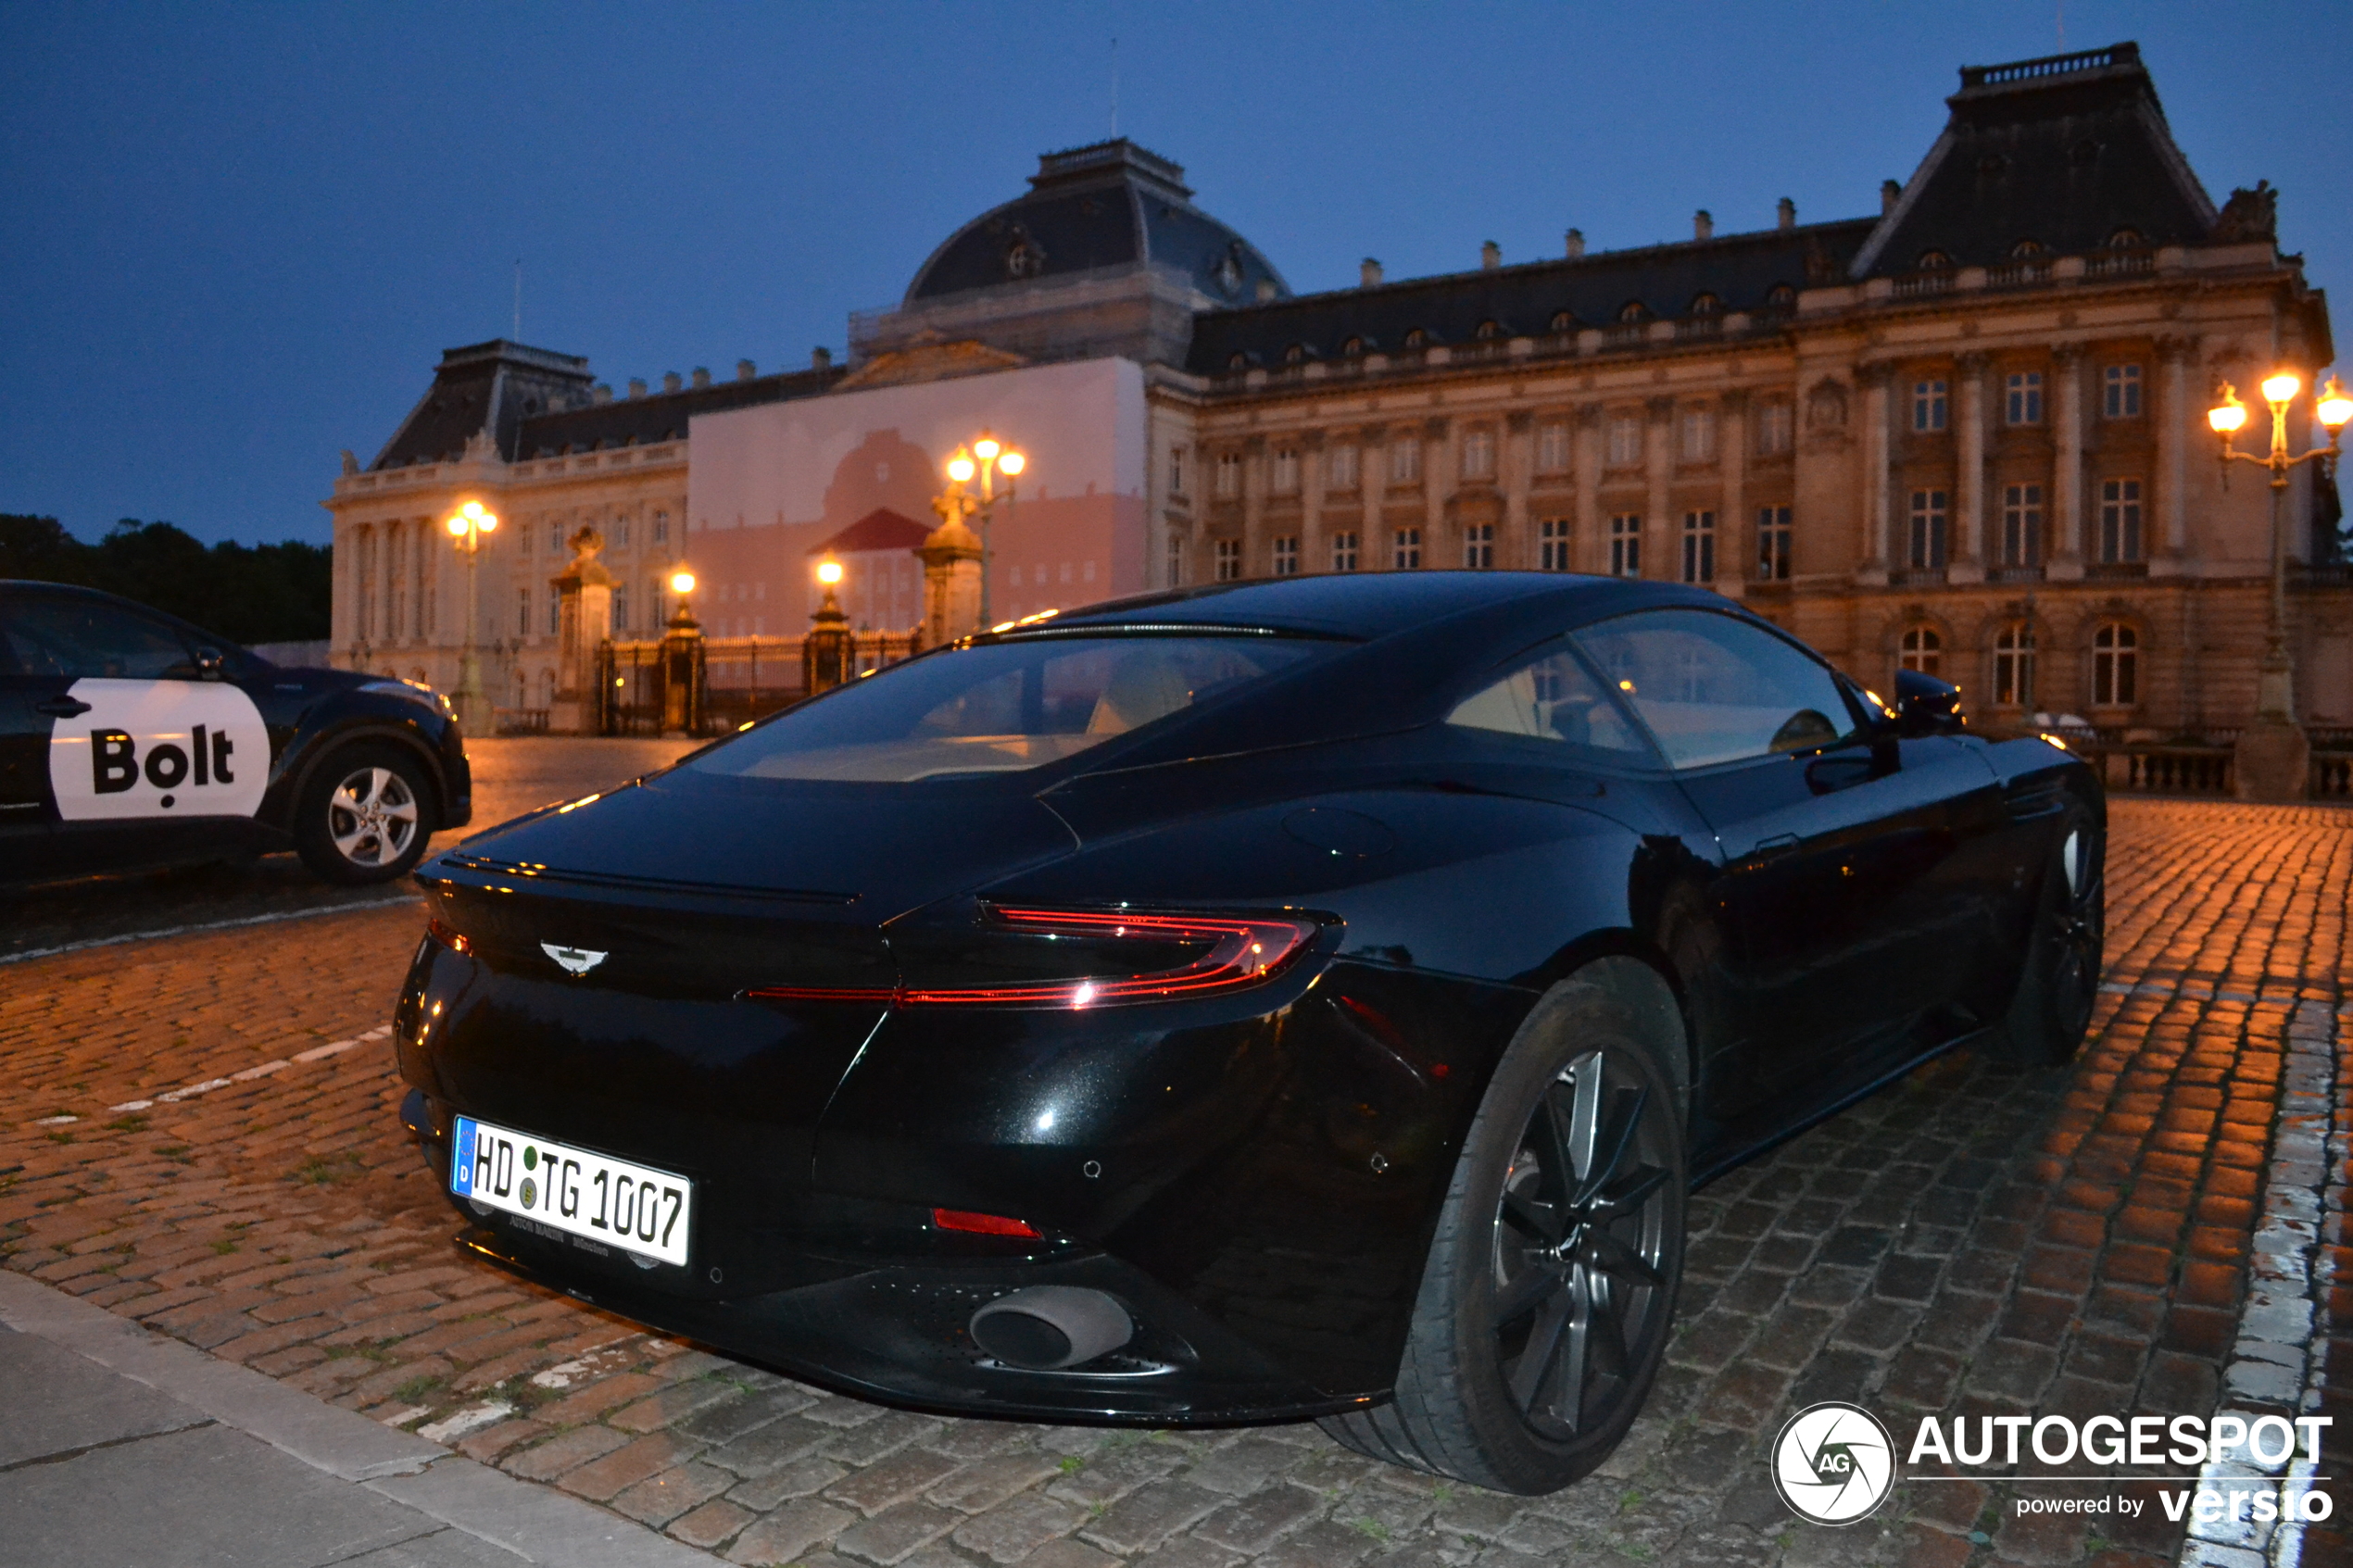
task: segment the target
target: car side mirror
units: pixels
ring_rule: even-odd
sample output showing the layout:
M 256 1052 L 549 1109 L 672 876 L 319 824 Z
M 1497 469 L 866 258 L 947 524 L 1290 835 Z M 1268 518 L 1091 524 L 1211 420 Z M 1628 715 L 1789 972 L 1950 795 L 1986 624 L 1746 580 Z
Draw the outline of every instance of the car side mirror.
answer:
M 1916 670 L 1903 669 L 1896 672 L 1895 684 L 1898 733 L 1905 738 L 1962 734 L 1967 728 L 1967 719 L 1961 709 L 1959 687 Z
M 194 665 L 199 678 L 207 680 L 218 680 L 221 678 L 224 666 L 224 657 L 219 649 L 208 646 L 200 646 L 194 651 Z

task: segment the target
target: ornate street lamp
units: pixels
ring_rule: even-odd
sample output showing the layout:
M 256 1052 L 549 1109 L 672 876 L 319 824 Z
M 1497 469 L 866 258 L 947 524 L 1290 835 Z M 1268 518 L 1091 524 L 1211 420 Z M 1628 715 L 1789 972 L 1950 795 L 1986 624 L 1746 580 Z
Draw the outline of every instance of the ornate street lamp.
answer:
M 980 624 L 985 628 L 990 625 L 988 526 L 998 496 L 996 480 L 1000 473 L 1005 479 L 1004 495 L 1009 504 L 1014 496 L 1014 481 L 1026 470 L 1026 460 L 1023 453 L 1008 447 L 985 430 L 968 445 L 960 445 L 945 466 L 953 486 L 950 494 L 962 499 L 961 515 L 976 515 L 981 544 Z M 980 494 L 975 504 L 966 488 L 977 479 Z
M 853 636 L 835 592 L 844 574 L 840 562 L 826 558 L 816 567 L 816 576 L 824 588 L 821 605 L 811 618 L 814 625 L 803 639 L 803 692 L 812 697 L 851 678 Z
M 484 537 L 496 531 L 499 520 L 477 500 L 467 500 L 445 523 L 466 561 L 466 623 L 458 689 L 453 703 L 463 729 L 474 734 L 487 734 L 492 728 L 487 700 L 482 689 L 477 645 L 478 630 L 477 560 Z
M 2293 668 L 2286 630 L 2284 495 L 2293 468 L 2316 459 L 2331 473 L 2340 453 L 2339 433 L 2353 414 L 2353 402 L 2333 376 L 2317 397 L 2319 417 L 2329 435 L 2327 446 L 2290 455 L 2287 416 L 2304 383 L 2295 371 L 2281 369 L 2259 384 L 2271 416 L 2271 439 L 2266 456 L 2237 453 L 2233 438 L 2247 421 L 2248 410 L 2229 382 L 2221 383 L 2217 403 L 2208 412 L 2208 422 L 2220 438 L 2222 475 L 2226 485 L 2231 460 L 2247 461 L 2267 469 L 2271 492 L 2271 591 L 2254 723 L 2240 737 L 2239 792 L 2256 798 L 2284 799 L 2303 797 L 2309 745 L 2295 719 Z
M 704 724 L 703 681 L 704 653 L 701 629 L 687 599 L 697 583 L 694 573 L 681 566 L 669 578 L 669 586 L 679 597 L 678 607 L 669 621 L 661 646 L 662 693 L 660 721 L 662 731 L 677 730 L 690 736 L 700 734 Z

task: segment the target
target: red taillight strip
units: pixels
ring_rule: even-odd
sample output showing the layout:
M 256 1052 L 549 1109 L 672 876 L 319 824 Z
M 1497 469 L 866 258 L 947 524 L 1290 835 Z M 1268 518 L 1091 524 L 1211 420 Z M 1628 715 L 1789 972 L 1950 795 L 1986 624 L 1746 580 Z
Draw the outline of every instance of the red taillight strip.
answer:
M 1314 939 L 1319 922 L 1303 916 L 1227 917 L 1000 908 L 992 912 L 1003 923 L 1029 931 L 1100 937 L 1210 942 L 1210 949 L 1189 964 L 1175 969 L 1122 976 L 1006 984 L 993 986 L 870 988 L 762 987 L 746 991 L 747 999 L 850 1002 L 900 1007 L 963 1006 L 1046 1007 L 1076 1009 L 1197 996 L 1257 985 L 1284 968 Z
M 437 917 L 429 919 L 428 936 L 458 954 L 464 955 L 471 952 L 471 940 Z
M 973 1234 L 1015 1237 L 1038 1238 L 1041 1233 L 1028 1223 L 1020 1220 L 978 1212 L 936 1208 L 932 1210 L 933 1224 L 937 1229 Z

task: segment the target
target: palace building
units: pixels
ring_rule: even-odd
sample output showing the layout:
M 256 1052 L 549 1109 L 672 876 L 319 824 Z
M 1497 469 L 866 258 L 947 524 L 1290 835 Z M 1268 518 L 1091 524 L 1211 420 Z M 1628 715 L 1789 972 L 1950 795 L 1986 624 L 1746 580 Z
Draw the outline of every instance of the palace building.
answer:
M 1574 229 L 1554 258 L 1507 264 L 1491 244 L 1474 270 L 1391 282 L 1368 259 L 1357 286 L 1301 296 L 1249 242 L 1197 207 L 1179 167 L 1123 140 L 1045 157 L 1026 193 L 964 225 L 924 262 L 898 307 L 851 317 L 846 362 L 716 381 L 701 370 L 615 395 L 577 358 L 500 341 L 447 353 L 424 398 L 371 463 L 346 458 L 333 493 L 338 661 L 454 684 L 465 569 L 439 525 L 459 500 L 478 496 L 508 521 L 480 557 L 480 627 L 496 702 L 544 709 L 559 688 L 557 587 L 584 524 L 600 534 L 616 639 L 657 635 L 674 564 L 697 570 L 696 609 L 714 635 L 797 636 L 815 604 L 811 549 L 928 528 L 939 459 L 985 423 L 1025 446 L 1032 468 L 992 549 L 988 592 L 998 614 L 1024 614 L 1155 586 L 1302 572 L 1498 568 L 1614 573 L 1705 583 L 1795 632 L 1869 682 L 1907 664 L 1962 684 L 1970 711 L 1995 728 L 2064 712 L 2123 737 L 2227 736 L 2253 712 L 2273 576 L 2271 492 L 2246 464 L 2225 481 L 2204 413 L 2225 379 L 2256 406 L 2241 448 L 2259 453 L 2269 433 L 2254 383 L 2283 364 L 2305 378 L 2292 445 L 2308 445 L 2312 377 L 2334 359 L 2326 303 L 2278 242 L 2273 192 L 2261 183 L 2215 203 L 2175 144 L 2136 46 L 1963 70 L 1946 127 L 1910 177 L 1864 217 L 1803 223 L 1785 199 L 1771 228 L 1724 233 L 1701 211 L 1688 242 L 1590 254 Z M 2353 726 L 2353 604 L 2333 484 L 2304 464 L 2283 508 L 2296 716 L 2313 726 Z M 903 631 L 912 575 L 869 551 L 843 595 L 852 621 Z

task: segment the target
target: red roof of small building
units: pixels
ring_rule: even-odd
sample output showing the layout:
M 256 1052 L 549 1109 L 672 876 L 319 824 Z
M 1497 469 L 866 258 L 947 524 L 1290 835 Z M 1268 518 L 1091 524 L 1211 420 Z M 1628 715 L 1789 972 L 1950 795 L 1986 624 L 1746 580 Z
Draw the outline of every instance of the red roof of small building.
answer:
M 878 508 L 808 551 L 811 556 L 892 550 L 911 550 L 922 545 L 933 530 L 888 508 Z

